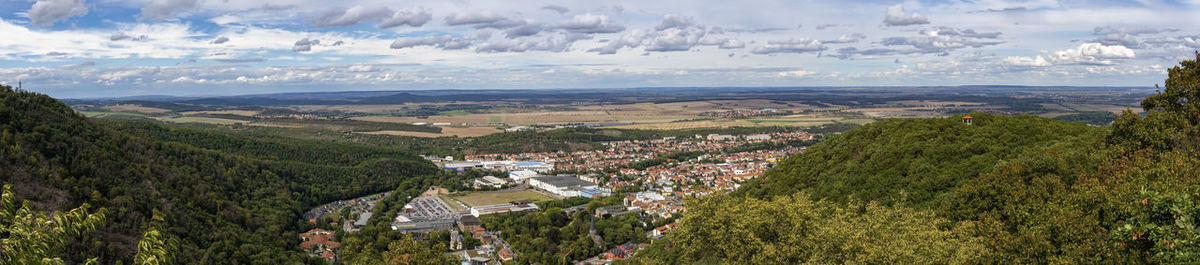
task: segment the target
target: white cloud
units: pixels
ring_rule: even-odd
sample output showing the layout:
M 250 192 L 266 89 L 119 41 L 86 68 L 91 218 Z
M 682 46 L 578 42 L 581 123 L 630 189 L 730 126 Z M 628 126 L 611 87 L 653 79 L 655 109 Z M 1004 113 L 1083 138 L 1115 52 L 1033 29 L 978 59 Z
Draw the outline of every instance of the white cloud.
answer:
M 71 17 L 86 15 L 89 11 L 84 5 L 83 0 L 37 0 L 28 12 L 28 16 L 32 24 L 40 26 L 49 26 L 60 20 L 65 20 Z
M 312 46 L 321 44 L 319 40 L 311 40 L 308 38 L 304 38 L 295 42 L 291 50 L 297 52 L 308 52 L 312 50 Z
M 380 28 L 390 28 L 405 25 L 413 27 L 420 27 L 422 26 L 432 19 L 432 14 L 423 9 L 414 9 L 410 10 L 399 10 L 394 12 L 391 16 L 384 19 L 381 22 L 378 26 Z
M 672 51 L 686 51 L 699 44 L 700 38 L 704 37 L 705 33 L 703 29 L 693 29 L 689 30 L 685 28 L 670 27 L 664 31 L 660 30 L 650 40 L 650 42 L 645 49 L 647 51 L 661 52 Z
M 614 54 L 622 48 L 635 48 L 641 46 L 643 39 L 647 36 L 646 32 L 639 30 L 635 30 L 625 33 L 616 39 L 608 40 L 604 46 L 590 49 L 587 52 L 596 52 L 600 54 Z
M 917 13 L 906 14 L 902 4 L 896 4 L 898 5 L 891 6 L 886 9 L 884 23 L 888 26 L 901 26 L 925 24 L 930 24 L 929 20 L 924 15 Z
M 335 8 L 328 10 L 322 15 L 311 20 L 312 25 L 319 27 L 338 27 L 351 26 L 370 21 L 380 21 L 377 27 L 383 29 L 406 25 L 413 27 L 420 27 L 432 19 L 432 15 L 427 11 L 423 9 L 400 10 L 394 11 L 386 7 L 380 8 L 361 6 L 355 6 L 350 8 Z
M 106 66 L 135 64 L 153 67 L 226 65 L 239 68 L 233 78 L 178 72 L 193 78 L 177 85 L 204 79 L 213 87 L 238 77 L 286 90 L 320 78 L 301 78 L 311 74 L 295 69 L 265 71 L 273 65 L 302 65 L 334 71 L 375 70 L 359 74 L 392 74 L 378 79 L 433 83 L 442 79 L 514 87 L 552 83 L 554 87 L 618 86 L 705 84 L 780 85 L 796 85 L 801 79 L 777 78 L 779 73 L 800 69 L 822 73 L 805 75 L 804 84 L 820 85 L 827 73 L 841 72 L 842 83 L 877 85 L 988 83 L 1100 85 L 1150 84 L 1162 79 L 1141 76 L 1101 83 L 1086 76 L 1149 73 L 1147 65 L 1172 65 L 1200 50 L 1200 20 L 1190 19 L 1198 6 L 1170 7 L 1151 5 L 1114 6 L 1083 1 L 1066 6 L 1052 0 L 1014 1 L 997 0 L 937 2 L 850 2 L 769 0 L 738 3 L 702 0 L 685 4 L 650 1 L 516 3 L 470 0 L 464 2 L 416 0 L 402 3 L 373 0 L 326 1 L 298 0 L 263 1 L 181 0 L 17 0 L 34 6 L 64 3 L 87 9 L 88 13 L 51 19 L 54 13 L 16 10 L 8 21 L 0 20 L 0 31 L 6 34 L 0 49 L 0 59 L 9 63 L 2 78 L 34 73 L 39 70 L 19 70 L 51 63 L 63 66 L 92 61 L 98 66 L 83 67 L 123 72 L 132 69 Z M 474 76 L 467 69 L 518 71 L 522 65 L 603 65 L 542 68 L 512 77 Z M 180 76 L 155 75 L 124 78 L 113 86 L 136 87 L 137 79 L 170 83 Z M 547 81 L 528 78 L 549 69 L 570 81 Z M 422 65 L 390 68 L 374 64 L 397 61 L 418 63 Z M 879 11 L 891 11 L 893 24 L 879 24 Z M 94 17 L 102 14 L 135 13 L 145 8 L 143 16 Z M 1137 52 L 1132 57 L 1111 52 L 1115 46 Z M 95 89 L 92 80 L 63 78 Z M 313 21 L 336 9 L 320 23 L 329 28 L 316 28 Z M 733 70 L 749 66 L 771 68 L 754 72 Z M 444 73 L 417 76 L 432 69 L 451 69 Z M 886 72 L 905 64 L 905 74 Z M 695 70 L 698 65 L 712 66 L 709 72 Z M 963 57 L 974 54 L 991 55 L 985 59 Z M 195 71 L 234 71 L 215 67 Z M 1096 43 L 1098 48 L 1078 47 L 1085 43 Z M 938 26 L 911 23 L 928 23 L 934 17 Z M 42 82 L 58 82 L 48 75 Z M 393 78 L 402 74 L 412 79 Z M 673 79 L 665 75 L 690 77 Z
M 611 21 L 609 17 L 605 15 L 596 15 L 589 13 L 576 15 L 568 20 L 560 22 L 556 25 L 557 28 L 576 33 L 594 34 L 597 33 L 617 33 L 625 30 L 625 27 L 621 25 Z
M 839 38 L 832 40 L 820 41 L 823 43 L 832 44 L 836 44 L 855 43 L 868 37 L 864 34 L 858 33 L 843 35 L 842 34 Z
M 357 72 L 361 73 L 366 72 L 374 72 L 379 70 L 372 65 L 366 64 L 356 64 L 348 67 L 347 66 L 347 71 L 352 72 Z
M 898 37 L 891 37 L 883 39 L 880 43 L 886 46 L 911 46 L 924 53 L 933 53 L 946 55 L 948 52 L 967 47 L 978 48 L 1004 43 L 997 41 L 987 41 L 983 42 L 968 39 L 958 35 L 941 35 L 935 34 L 934 36 Z
M 195 8 L 199 0 L 152 0 L 151 2 L 141 9 L 142 16 L 152 20 L 160 20 L 172 18 L 177 10 Z
M 150 38 L 146 35 L 142 35 L 132 36 L 124 32 L 119 32 L 117 33 L 112 35 L 108 38 L 112 41 L 120 41 L 124 40 L 139 41 L 144 41 L 149 39 Z
M 523 25 L 525 22 L 521 20 L 514 20 L 498 14 L 488 11 L 483 11 L 481 12 L 453 13 L 445 17 L 446 25 L 453 26 L 468 25 L 477 28 L 489 28 L 504 29 Z
M 391 49 L 402 49 L 423 46 L 430 46 L 448 50 L 454 50 L 467 48 L 472 44 L 470 39 L 455 38 L 448 35 L 442 35 L 440 36 L 412 37 L 401 38 L 394 41 L 390 46 Z
M 1049 60 L 1056 64 L 1096 64 L 1105 65 L 1112 64 L 1116 61 L 1135 58 L 1136 54 L 1133 50 L 1123 46 L 1117 45 L 1104 45 L 1100 43 L 1084 43 L 1077 48 L 1058 51 L 1048 54 Z
M 1032 58 L 1028 57 L 1009 57 L 1005 58 L 1003 62 L 1007 65 L 1011 66 L 1028 67 L 1044 67 L 1052 65 L 1044 57 L 1040 55 Z
M 793 71 L 788 71 L 778 72 L 775 74 L 779 77 L 784 78 L 794 78 L 807 76 L 813 74 L 813 72 L 802 70 L 795 70 Z
M 694 24 L 693 18 L 673 14 L 669 14 L 664 16 L 663 20 L 660 24 L 655 27 L 655 30 L 661 31 L 673 28 L 686 29 Z
M 348 9 L 344 8 L 338 8 L 330 9 L 320 16 L 313 19 L 311 22 L 314 26 L 321 27 L 339 27 L 355 25 L 363 21 L 378 20 L 390 16 L 392 12 L 386 8 L 370 8 L 362 6 L 355 6 Z
M 549 37 L 545 39 L 540 39 L 524 38 L 515 40 L 507 39 L 500 39 L 483 43 L 476 48 L 476 52 L 490 53 L 505 52 L 545 51 L 556 52 L 561 52 L 567 50 L 573 41 L 561 38 Z
M 819 41 L 811 39 L 791 39 L 787 40 L 770 40 L 767 45 L 761 47 L 755 48 L 752 52 L 756 54 L 796 53 L 811 53 L 820 52 L 825 50 L 828 48 Z
M 560 14 L 564 14 L 570 11 L 570 9 L 566 7 L 557 5 L 546 5 L 541 8 L 541 9 L 546 10 L 548 10 L 556 12 Z
M 700 41 L 700 45 L 716 46 L 721 49 L 737 49 L 744 48 L 746 44 L 744 41 L 733 38 L 705 38 Z
M 505 31 L 506 37 L 511 38 L 521 37 L 528 36 L 536 35 L 540 33 L 544 30 L 545 26 L 542 24 L 527 20 L 524 24 L 520 26 L 514 27 Z

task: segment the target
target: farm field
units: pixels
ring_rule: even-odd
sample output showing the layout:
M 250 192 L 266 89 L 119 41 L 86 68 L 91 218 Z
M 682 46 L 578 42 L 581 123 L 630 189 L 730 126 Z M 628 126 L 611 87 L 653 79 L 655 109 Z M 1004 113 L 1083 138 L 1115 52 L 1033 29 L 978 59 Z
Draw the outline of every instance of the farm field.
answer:
M 108 119 L 112 119 L 126 117 L 130 117 L 139 118 L 146 117 L 146 115 L 141 113 L 125 112 L 106 112 L 84 111 L 78 111 L 82 114 L 90 118 Z
M 999 94 L 988 88 L 928 88 L 930 93 L 897 92 L 887 89 L 867 94 L 856 88 L 818 90 L 804 89 L 752 90 L 712 88 L 708 91 L 679 90 L 668 94 L 633 91 L 583 92 L 572 98 L 549 97 L 534 90 L 524 94 L 507 91 L 496 97 L 463 92 L 427 91 L 419 102 L 397 101 L 393 104 L 355 104 L 362 96 L 374 92 L 350 92 L 345 95 L 323 94 L 306 99 L 264 107 L 244 103 L 201 105 L 188 102 L 168 102 L 164 104 L 148 104 L 143 101 L 115 102 L 81 102 L 73 107 L 90 117 L 117 120 L 138 120 L 153 119 L 169 123 L 208 124 L 222 126 L 237 124 L 256 127 L 297 129 L 322 138 L 326 135 L 341 135 L 346 138 L 388 135 L 432 138 L 447 137 L 478 137 L 499 133 L 511 126 L 527 126 L 545 129 L 561 126 L 582 125 L 621 129 L 666 130 L 744 127 L 809 127 L 835 123 L 864 124 L 886 118 L 910 118 L 943 117 L 950 114 L 976 111 L 1011 114 L 1031 114 L 1047 117 L 1102 111 L 1116 113 L 1136 105 L 1140 98 L 1132 92 L 1114 95 L 1108 90 L 1068 90 L 1031 88 L 1020 93 Z M 272 108 L 280 108 L 279 113 L 305 114 L 301 120 L 290 117 L 255 117 Z M 769 115 L 773 110 L 781 115 Z M 435 98 L 446 96 L 444 101 Z
M 468 209 L 463 207 L 457 200 L 451 199 L 449 197 L 445 196 L 439 196 L 437 197 L 445 203 L 445 204 L 450 206 L 453 210 L 457 211 L 461 211 L 470 210 Z
M 440 123 L 463 124 L 493 124 L 497 119 L 500 123 L 518 125 L 543 125 L 573 123 L 592 123 L 619 122 L 615 115 L 601 111 L 547 111 L 542 112 L 498 113 L 480 113 L 450 116 L 431 116 L 427 118 L 411 117 L 400 117 L 378 116 L 355 117 L 352 119 L 366 121 L 402 123 Z
M 682 121 L 659 123 L 643 123 L 627 125 L 611 126 L 606 128 L 629 129 L 656 130 L 668 130 L 710 128 L 747 127 L 776 126 L 816 126 L 840 122 L 846 118 L 830 114 L 799 114 L 795 115 L 764 117 L 744 119 L 722 119 Z M 860 123 L 874 121 L 870 119 L 858 119 L 851 123 Z
M 490 192 L 475 192 L 460 194 L 443 195 L 451 199 L 460 201 L 471 207 L 498 204 L 516 201 L 527 200 L 533 202 L 548 201 L 553 199 L 532 190 L 522 190 L 520 191 Z
M 445 137 L 449 136 L 464 137 L 474 137 L 487 135 L 501 132 L 503 131 L 492 127 L 440 127 L 443 131 L 440 133 L 417 132 L 407 131 L 386 130 L 366 132 L 361 132 L 362 134 L 379 135 L 411 136 L 418 137 L 428 137 L 432 138 L 437 137 Z
M 260 111 L 244 110 L 216 110 L 212 111 L 189 111 L 180 113 L 183 115 L 191 115 L 212 114 L 224 114 L 241 116 L 252 117 L 260 113 Z
M 428 117 L 365 116 L 352 118 L 357 120 L 381 122 L 408 123 L 491 124 L 528 125 L 545 125 L 591 123 L 665 123 L 702 118 L 701 113 L 717 111 L 771 108 L 796 111 L 810 110 L 815 108 L 801 104 L 754 99 L 756 100 L 723 100 L 659 103 L 603 104 L 572 106 L 575 110 L 519 111 L 500 113 L 468 113 L 464 111 L 451 111 Z M 401 109 L 405 105 L 396 105 L 391 108 L 373 105 L 359 108 L 359 110 Z
M 167 122 L 178 123 L 198 123 L 215 124 L 224 125 L 243 124 L 247 124 L 248 122 L 240 120 L 218 118 L 204 117 L 196 117 L 187 116 L 183 117 L 177 117 L 171 118 L 159 117 L 155 117 L 154 119 Z
M 454 102 L 455 103 L 411 103 L 389 104 L 363 105 L 300 105 L 295 107 L 300 111 L 331 111 L 346 112 L 369 113 L 383 114 L 420 108 L 422 106 L 443 106 L 460 102 Z M 478 103 L 476 102 L 461 102 L 462 103 Z
M 152 114 L 156 114 L 170 112 L 170 110 L 160 108 L 148 107 L 138 105 L 128 104 L 119 104 L 115 105 L 104 106 L 103 108 L 116 112 L 132 112 Z

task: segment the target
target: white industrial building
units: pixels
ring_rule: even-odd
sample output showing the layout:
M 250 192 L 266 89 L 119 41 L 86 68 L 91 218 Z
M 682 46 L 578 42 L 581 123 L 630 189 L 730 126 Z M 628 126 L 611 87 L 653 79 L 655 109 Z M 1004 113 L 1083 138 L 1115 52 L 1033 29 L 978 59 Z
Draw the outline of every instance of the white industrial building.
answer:
M 518 171 L 509 171 L 509 178 L 517 182 L 523 182 L 528 179 L 539 176 L 537 172 L 530 170 L 520 170 Z
M 453 170 L 461 172 L 466 170 L 473 169 L 484 169 L 484 164 L 480 162 L 470 162 L 461 161 L 457 162 L 446 162 L 441 165 L 444 170 Z
M 529 170 L 539 172 L 548 172 L 554 170 L 554 165 L 550 163 L 535 161 L 521 161 L 504 160 L 500 161 L 480 161 L 476 163 L 480 163 L 482 168 L 490 170 L 505 171 L 510 171 Z
M 483 215 L 500 213 L 517 212 L 530 212 L 539 210 L 539 208 L 536 204 L 525 202 L 513 202 L 509 203 L 472 207 L 470 210 L 471 215 L 478 217 Z
M 593 183 L 588 182 L 573 176 L 542 176 L 529 179 L 529 184 L 534 187 L 564 197 L 574 197 L 581 196 L 581 191 L 591 189 L 599 189 L 598 185 Z
M 475 187 L 482 187 L 486 186 L 488 187 L 499 188 L 509 183 L 509 179 L 502 179 L 494 176 L 486 176 L 474 180 Z

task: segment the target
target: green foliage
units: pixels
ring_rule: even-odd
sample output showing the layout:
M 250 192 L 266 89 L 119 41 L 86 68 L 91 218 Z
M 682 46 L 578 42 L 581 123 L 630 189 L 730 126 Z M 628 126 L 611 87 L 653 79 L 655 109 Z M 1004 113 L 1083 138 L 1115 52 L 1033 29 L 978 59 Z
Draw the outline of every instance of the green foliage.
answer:
M 803 153 L 790 157 L 761 177 L 744 185 L 736 193 L 761 198 L 790 194 L 804 189 L 816 198 L 843 201 L 851 198 L 889 204 L 906 194 L 909 201 L 920 207 L 933 203 L 941 193 L 953 188 L 990 170 L 1000 161 L 1016 158 L 1059 141 L 1077 137 L 1096 137 L 1102 130 L 1079 124 L 1056 122 L 1032 116 L 1004 116 L 982 113 L 972 113 L 974 120 L 973 125 L 962 124 L 960 117 L 932 119 L 890 119 L 863 126 L 812 146 Z
M 1144 100 L 1145 117 L 1126 110 L 1109 130 L 1030 117 L 1006 117 L 976 113 L 973 126 L 960 125 L 958 118 L 889 120 L 864 126 L 813 146 L 805 153 L 788 159 L 761 178 L 742 187 L 737 198 L 711 197 L 691 205 L 681 227 L 633 262 L 650 264 L 699 263 L 750 263 L 771 264 L 826 263 L 942 263 L 946 262 L 1036 264 L 1155 264 L 1194 263 L 1200 260 L 1200 238 L 1195 217 L 1200 215 L 1200 158 L 1196 126 L 1200 121 L 1200 53 L 1196 61 L 1186 61 L 1171 69 L 1164 89 Z M 831 236 L 815 244 L 836 243 L 849 236 L 821 229 L 856 227 L 860 233 L 880 233 L 891 236 L 913 231 L 893 226 L 866 223 L 830 224 L 834 220 L 847 220 L 829 214 L 847 212 L 869 216 L 883 208 L 872 202 L 864 207 L 860 200 L 880 201 L 901 213 L 908 211 L 924 214 L 916 219 L 933 218 L 937 230 L 968 241 L 978 255 L 937 261 L 945 254 L 905 251 L 912 244 L 923 250 L 937 249 L 938 242 L 885 243 L 884 254 L 911 253 L 919 259 L 879 259 L 848 255 L 831 255 L 837 257 L 856 257 L 848 260 L 811 259 L 823 255 L 810 253 L 830 249 L 844 250 L 852 248 L 811 246 L 786 234 Z M 797 193 L 837 202 L 833 204 L 794 199 Z M 775 251 L 778 246 L 802 246 L 795 250 Z M 877 220 L 900 221 L 914 219 L 894 216 Z M 800 253 L 782 259 L 770 253 Z M 769 205 L 791 201 L 789 207 Z M 903 207 L 909 201 L 914 209 Z
M 376 146 L 365 146 L 353 144 L 334 144 L 276 136 L 256 137 L 248 135 L 171 126 L 167 127 L 145 122 L 126 122 L 98 121 L 104 127 L 150 140 L 181 143 L 205 149 L 227 153 L 251 156 L 267 160 L 308 163 L 312 164 L 353 166 L 383 159 L 421 160 L 417 156 L 405 151 L 390 147 Z
M 1146 113 L 1144 118 L 1127 109 L 1114 124 L 1114 132 L 1109 138 L 1110 143 L 1122 147 L 1124 151 L 1131 152 L 1147 148 L 1162 151 L 1180 148 L 1193 153 L 1200 152 L 1200 52 L 1196 52 L 1196 60 L 1187 60 L 1168 70 L 1168 78 L 1157 93 L 1149 96 L 1141 102 Z
M 175 249 L 173 249 L 169 239 L 159 231 L 163 229 L 165 220 L 161 213 L 155 209 L 148 227 L 142 238 L 138 243 L 138 249 L 133 259 L 133 264 L 144 265 L 165 265 L 174 264 L 173 258 Z
M 12 184 L 17 197 L 33 201 L 33 207 L 55 209 L 87 203 L 109 209 L 106 215 L 111 222 L 99 225 L 96 231 L 68 244 L 67 248 L 81 250 L 65 254 L 64 261 L 77 264 L 91 257 L 99 257 L 103 263 L 132 262 L 139 249 L 137 238 L 160 239 L 177 239 L 178 244 L 168 248 L 180 263 L 241 264 L 320 263 L 295 249 L 300 240 L 294 235 L 308 227 L 299 216 L 310 207 L 334 200 L 356 197 L 408 185 L 427 187 L 438 170 L 430 163 L 402 152 L 350 144 L 331 146 L 311 141 L 275 139 L 271 140 L 203 131 L 165 128 L 150 124 L 93 123 L 48 96 L 2 88 L 0 92 L 0 170 L 0 182 Z M 143 234 L 156 209 L 161 210 L 165 225 L 154 229 L 160 236 Z
M 501 236 L 507 241 L 518 255 L 515 264 L 560 264 L 565 260 L 584 260 L 597 255 L 608 249 L 627 242 L 648 242 L 644 233 L 646 229 L 635 214 L 629 214 L 617 217 L 604 218 L 591 215 L 596 207 L 611 205 L 611 201 L 593 200 L 587 209 L 573 213 L 564 212 L 561 208 L 553 207 L 537 212 L 500 214 L 483 216 L 481 220 L 489 231 L 499 231 Z M 597 233 L 602 239 L 603 245 L 597 245 L 589 235 L 589 231 L 593 217 Z
M 1119 222 L 1111 233 L 1113 240 L 1119 242 L 1119 246 L 1126 247 L 1136 252 L 1147 253 L 1150 263 L 1179 263 L 1200 260 L 1200 230 L 1196 219 L 1200 213 L 1200 201 L 1186 193 L 1162 193 L 1151 191 L 1142 191 L 1138 193 L 1144 198 L 1139 202 L 1131 202 L 1132 207 L 1126 207 L 1128 218 Z
M 95 230 L 105 222 L 105 209 L 101 209 L 93 213 L 88 211 L 90 207 L 87 203 L 66 212 L 60 212 L 56 211 L 50 214 L 33 210 L 29 202 L 23 202 L 18 208 L 16 195 L 11 191 L 12 186 L 5 184 L 0 192 L 0 241 L 0 264 L 63 264 L 65 255 L 67 243 L 78 239 Z M 93 264 L 98 260 L 93 258 L 86 261 Z
M 766 141 L 735 146 L 728 147 L 721 150 L 721 152 L 728 153 L 749 152 L 763 150 L 780 150 L 789 147 L 807 147 L 820 141 L 815 140 L 797 140 L 790 140 L 783 142 L 770 142 Z
M 971 236 L 969 224 L 952 224 L 928 211 L 922 211 L 899 205 L 885 206 L 875 203 L 862 203 L 852 201 L 843 206 L 824 201 L 812 201 L 804 193 L 790 196 L 779 196 L 771 200 L 713 195 L 689 203 L 689 211 L 682 221 L 684 225 L 637 256 L 629 264 L 901 264 L 963 264 L 977 262 L 986 252 L 982 238 Z
M 398 240 L 391 241 L 388 245 L 388 250 L 383 252 L 370 251 L 358 255 L 347 263 L 357 265 L 392 264 L 408 264 L 415 265 L 438 264 L 449 264 L 450 260 L 442 251 L 447 247 L 443 245 L 428 245 L 417 241 L 409 234 Z
M 707 153 L 703 151 L 686 151 L 680 152 L 666 154 L 653 158 L 628 164 L 626 167 L 640 170 L 644 170 L 651 167 L 661 165 L 670 162 L 676 162 L 689 160 L 703 155 Z

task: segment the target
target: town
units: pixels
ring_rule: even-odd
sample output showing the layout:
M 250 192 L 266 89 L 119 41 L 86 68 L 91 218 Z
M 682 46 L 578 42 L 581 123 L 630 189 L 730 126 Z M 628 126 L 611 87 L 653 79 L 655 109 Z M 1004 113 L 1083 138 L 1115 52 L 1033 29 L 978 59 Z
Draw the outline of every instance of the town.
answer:
M 480 190 L 469 192 L 451 192 L 435 187 L 406 203 L 402 211 L 392 218 L 391 229 L 407 233 L 422 233 L 438 231 L 452 231 L 449 244 L 453 254 L 467 264 L 493 264 L 510 260 L 519 255 L 498 231 L 488 230 L 479 219 L 485 215 L 540 211 L 539 202 L 579 197 L 592 199 L 620 195 L 619 204 L 595 209 L 596 216 L 617 216 L 635 214 L 648 223 L 667 223 L 646 231 L 645 237 L 659 239 L 679 224 L 674 219 L 686 210 L 685 199 L 720 192 L 732 192 L 744 181 L 758 177 L 782 159 L 803 151 L 806 146 L 825 136 L 804 131 L 783 132 L 739 135 L 709 134 L 690 137 L 665 137 L 656 139 L 603 142 L 601 148 L 586 151 L 467 155 L 457 160 L 453 157 L 424 156 L 447 172 L 481 171 L 498 173 L 470 180 L 464 184 Z M 313 210 L 305 217 L 314 220 L 328 213 L 346 213 L 345 217 L 358 217 L 354 224 L 365 223 L 379 194 L 357 199 L 332 203 Z M 588 262 L 600 264 L 622 259 L 633 254 L 645 244 L 620 244 Z M 309 238 L 317 237 L 324 242 L 336 242 L 320 236 L 328 231 L 315 229 L 304 235 L 306 246 L 314 245 Z M 312 255 L 333 258 L 325 249 L 306 247 Z M 480 243 L 469 248 L 463 247 L 467 236 Z M 346 232 L 353 232 L 356 226 L 347 221 L 342 223 Z M 584 204 L 565 209 L 572 212 L 584 209 Z

